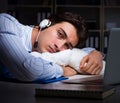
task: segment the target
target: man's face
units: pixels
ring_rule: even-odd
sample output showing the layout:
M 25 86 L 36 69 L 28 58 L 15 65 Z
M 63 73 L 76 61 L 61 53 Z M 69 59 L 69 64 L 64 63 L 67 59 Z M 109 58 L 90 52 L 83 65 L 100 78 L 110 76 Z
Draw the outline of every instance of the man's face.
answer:
M 59 23 L 49 27 L 41 31 L 40 35 L 38 39 L 38 46 L 37 51 L 40 52 L 48 52 L 53 53 L 58 52 L 63 50 L 72 48 L 78 43 L 78 39 L 77 35 L 76 30 L 73 25 L 67 22 L 61 22 L 63 23 Z

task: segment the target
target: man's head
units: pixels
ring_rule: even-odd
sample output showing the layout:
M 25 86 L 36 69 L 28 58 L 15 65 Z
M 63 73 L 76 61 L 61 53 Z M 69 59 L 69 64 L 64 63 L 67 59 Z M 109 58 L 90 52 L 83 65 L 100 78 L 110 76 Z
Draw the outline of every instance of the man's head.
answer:
M 80 16 L 79 15 L 66 12 L 65 13 L 61 13 L 52 15 L 49 17 L 47 18 L 51 21 L 51 25 L 49 27 L 45 28 L 42 30 L 38 39 L 38 46 L 37 51 L 42 52 L 56 52 L 75 47 L 79 45 L 81 47 L 82 47 L 88 37 L 88 35 L 84 19 Z

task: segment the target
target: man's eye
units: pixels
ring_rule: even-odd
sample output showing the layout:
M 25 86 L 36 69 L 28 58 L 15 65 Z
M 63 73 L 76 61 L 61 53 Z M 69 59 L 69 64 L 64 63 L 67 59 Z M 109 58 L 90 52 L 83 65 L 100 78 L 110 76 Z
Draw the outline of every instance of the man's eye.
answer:
M 65 45 L 65 49 L 72 49 L 73 48 L 70 44 L 66 43 Z
M 58 36 L 60 39 L 64 39 L 64 35 L 60 32 L 58 30 Z

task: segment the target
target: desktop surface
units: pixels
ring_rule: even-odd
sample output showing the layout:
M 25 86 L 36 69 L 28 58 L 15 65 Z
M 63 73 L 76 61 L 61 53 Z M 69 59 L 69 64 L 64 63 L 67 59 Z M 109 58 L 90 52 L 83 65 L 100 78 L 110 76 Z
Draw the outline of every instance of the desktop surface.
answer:
M 11 103 L 9 102 L 14 103 L 81 103 L 79 102 L 84 103 L 119 103 L 120 101 L 120 87 L 118 84 L 116 87 L 116 92 L 111 96 L 102 100 L 90 99 L 73 98 L 69 98 L 53 97 L 35 97 L 35 88 L 39 88 L 38 87 L 47 85 L 49 84 L 38 84 L 22 83 L 16 83 L 8 82 L 0 81 L 0 103 Z M 62 83 L 60 82 L 55 82 L 60 84 Z

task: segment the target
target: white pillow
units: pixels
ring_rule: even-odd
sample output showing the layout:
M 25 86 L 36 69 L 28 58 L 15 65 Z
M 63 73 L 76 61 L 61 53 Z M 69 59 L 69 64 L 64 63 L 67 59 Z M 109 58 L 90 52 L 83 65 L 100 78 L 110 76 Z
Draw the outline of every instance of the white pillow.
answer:
M 84 56 L 89 55 L 84 51 L 83 50 L 76 48 L 72 48 L 74 49 L 69 49 L 62 51 L 54 53 L 44 52 L 45 53 L 31 52 L 32 55 L 36 57 L 40 57 L 48 61 L 56 63 L 59 65 L 67 66 L 68 65 L 74 68 L 77 72 L 82 73 L 80 70 L 80 63 L 83 57 L 86 57 Z M 105 61 L 103 61 L 103 68 L 101 72 L 102 75 L 104 72 L 105 65 Z

